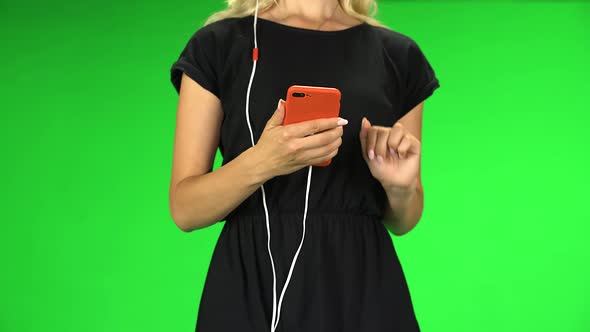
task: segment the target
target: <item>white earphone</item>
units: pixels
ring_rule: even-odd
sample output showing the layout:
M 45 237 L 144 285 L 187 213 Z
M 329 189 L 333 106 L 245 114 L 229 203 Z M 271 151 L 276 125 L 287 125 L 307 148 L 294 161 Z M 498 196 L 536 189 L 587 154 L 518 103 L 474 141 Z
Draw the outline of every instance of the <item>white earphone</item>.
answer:
M 277 309 L 276 296 L 276 275 L 275 268 L 270 246 L 270 229 L 269 218 L 265 194 L 264 185 L 262 185 L 263 204 L 265 209 L 267 236 L 267 247 L 270 259 L 273 275 L 273 313 L 271 323 L 271 332 L 274 332 L 278 324 L 281 306 L 284 295 L 292 274 L 297 258 L 302 247 L 305 235 L 305 230 L 308 201 L 312 170 L 312 165 L 309 165 L 306 193 L 305 205 L 303 221 L 303 232 L 300 244 L 295 254 L 284 286 L 280 296 Z M 246 104 L 246 118 L 250 132 L 251 141 L 253 147 L 255 144 L 252 129 L 250 124 L 249 109 L 249 97 L 258 59 L 257 30 L 257 22 L 259 1 L 257 0 L 254 19 L 254 38 L 253 61 L 252 73 L 251 74 L 247 91 Z

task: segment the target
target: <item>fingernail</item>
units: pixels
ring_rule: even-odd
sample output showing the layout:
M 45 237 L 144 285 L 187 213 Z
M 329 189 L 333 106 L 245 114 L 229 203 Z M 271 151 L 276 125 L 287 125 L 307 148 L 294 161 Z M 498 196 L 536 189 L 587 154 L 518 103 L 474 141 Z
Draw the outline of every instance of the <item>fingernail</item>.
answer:
M 370 160 L 373 160 L 374 158 L 374 150 L 370 149 L 368 153 L 368 156 Z
M 346 125 L 348 122 L 348 120 L 341 118 L 337 121 L 338 126 L 339 125 Z
M 383 157 L 380 155 L 378 155 L 377 158 L 377 160 L 379 163 L 383 162 Z
M 391 155 L 394 155 L 394 152 L 392 148 L 389 148 L 389 151 Z

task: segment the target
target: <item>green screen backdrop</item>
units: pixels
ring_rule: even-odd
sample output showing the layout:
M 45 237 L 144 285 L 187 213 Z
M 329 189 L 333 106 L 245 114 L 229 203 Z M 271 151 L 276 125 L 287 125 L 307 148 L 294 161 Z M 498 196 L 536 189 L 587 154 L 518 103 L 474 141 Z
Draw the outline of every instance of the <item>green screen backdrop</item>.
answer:
M 181 232 L 173 223 L 168 208 L 168 185 L 170 179 L 177 96 L 169 80 L 169 69 L 192 34 L 210 13 L 223 8 L 223 1 L 26 1 L 0 1 L 0 53 L 2 128 L 2 227 L 0 233 L 0 332 L 59 331 L 193 331 L 206 272 L 222 223 L 190 233 Z M 406 273 L 419 322 L 424 332 L 590 331 L 590 267 L 588 193 L 589 178 L 590 2 L 580 1 L 379 1 L 379 20 L 416 40 L 434 67 L 442 87 L 425 103 L 422 146 L 422 172 L 426 204 L 420 224 L 406 236 L 392 237 Z M 218 153 L 215 168 L 222 163 Z

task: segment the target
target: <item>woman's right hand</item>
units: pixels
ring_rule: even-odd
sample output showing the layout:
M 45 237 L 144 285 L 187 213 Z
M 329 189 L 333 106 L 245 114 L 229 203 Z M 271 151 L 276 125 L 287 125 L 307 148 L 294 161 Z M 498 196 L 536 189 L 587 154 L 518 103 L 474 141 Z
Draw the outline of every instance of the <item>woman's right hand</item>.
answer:
M 265 164 L 271 174 L 275 176 L 289 174 L 309 165 L 321 163 L 335 157 L 342 142 L 343 127 L 348 121 L 341 118 L 327 118 L 310 120 L 282 126 L 285 110 L 285 101 L 280 99 L 274 114 L 268 121 L 259 140 L 255 146 L 257 153 L 258 163 Z M 343 122 L 338 123 L 339 119 Z

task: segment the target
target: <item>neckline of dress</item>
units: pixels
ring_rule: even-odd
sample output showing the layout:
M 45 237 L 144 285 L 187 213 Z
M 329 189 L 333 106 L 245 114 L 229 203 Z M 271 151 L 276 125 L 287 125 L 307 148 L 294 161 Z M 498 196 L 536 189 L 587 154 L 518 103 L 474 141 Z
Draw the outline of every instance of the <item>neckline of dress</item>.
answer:
M 336 30 L 317 30 L 299 27 L 292 26 L 281 23 L 264 18 L 258 17 L 258 23 L 262 22 L 264 24 L 277 27 L 286 30 L 297 32 L 301 32 L 310 34 L 327 35 L 331 35 L 342 34 L 357 30 L 363 28 L 369 24 L 365 21 L 361 23 L 344 29 Z M 254 15 L 249 15 L 253 23 Z

